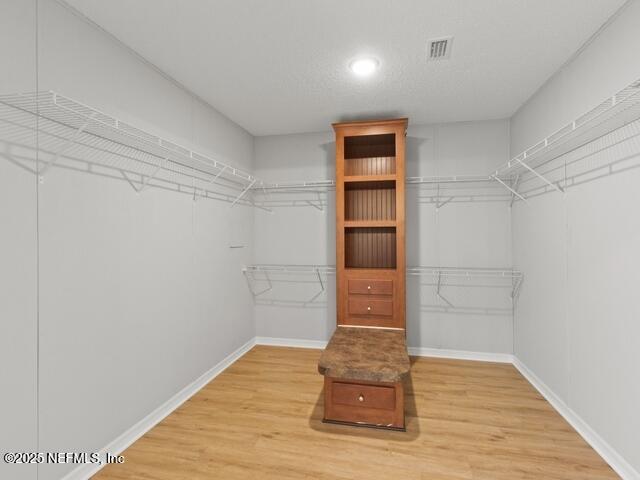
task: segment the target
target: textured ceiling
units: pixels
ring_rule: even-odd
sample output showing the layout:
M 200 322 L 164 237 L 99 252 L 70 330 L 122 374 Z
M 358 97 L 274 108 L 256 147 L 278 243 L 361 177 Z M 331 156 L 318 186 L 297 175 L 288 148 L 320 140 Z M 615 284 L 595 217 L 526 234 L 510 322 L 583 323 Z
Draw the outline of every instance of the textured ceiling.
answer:
M 328 130 L 331 121 L 382 116 L 408 116 L 413 124 L 503 118 L 510 116 L 623 4 L 622 0 L 190 0 L 66 0 L 70 4 L 254 135 L 279 134 Z M 451 60 L 426 62 L 426 43 L 429 38 L 454 35 Z M 381 61 L 379 72 L 367 79 L 357 78 L 347 69 L 350 59 L 364 54 L 373 55 Z

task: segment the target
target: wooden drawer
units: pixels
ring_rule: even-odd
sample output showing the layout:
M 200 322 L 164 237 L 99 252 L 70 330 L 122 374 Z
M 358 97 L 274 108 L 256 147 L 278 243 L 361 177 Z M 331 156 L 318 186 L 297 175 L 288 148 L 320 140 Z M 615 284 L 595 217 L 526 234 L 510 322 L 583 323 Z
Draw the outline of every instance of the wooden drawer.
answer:
M 389 295 L 393 294 L 393 280 L 381 280 L 359 279 L 348 279 L 348 293 L 353 294 Z
M 348 298 L 348 313 L 351 315 L 370 315 L 390 317 L 393 316 L 393 301 L 391 300 L 373 299 L 354 296 Z
M 335 404 L 378 409 L 395 410 L 395 389 L 391 387 L 346 383 L 334 382 L 332 392 L 332 401 Z
M 404 431 L 405 427 L 404 414 L 404 390 L 402 382 L 394 383 L 382 383 L 370 382 L 352 383 L 346 379 L 338 379 L 325 376 L 324 381 L 324 422 L 345 423 L 353 425 L 370 426 Z

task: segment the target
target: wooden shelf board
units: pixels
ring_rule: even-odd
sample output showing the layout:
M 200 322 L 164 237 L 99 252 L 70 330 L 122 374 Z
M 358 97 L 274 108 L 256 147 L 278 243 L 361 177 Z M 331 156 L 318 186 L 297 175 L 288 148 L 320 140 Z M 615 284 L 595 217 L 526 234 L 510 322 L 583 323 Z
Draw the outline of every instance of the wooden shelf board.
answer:
M 344 221 L 344 228 L 357 228 L 380 227 L 396 227 L 396 220 L 352 220 L 350 221 Z
M 395 267 L 384 268 L 380 267 L 346 267 L 345 265 L 344 269 L 345 271 L 354 272 L 368 273 L 377 272 L 394 272 L 398 269 Z
M 386 181 L 395 181 L 397 178 L 395 174 L 391 175 L 369 175 L 347 176 L 343 177 L 345 183 L 356 182 L 368 182 L 381 181 L 379 182 Z

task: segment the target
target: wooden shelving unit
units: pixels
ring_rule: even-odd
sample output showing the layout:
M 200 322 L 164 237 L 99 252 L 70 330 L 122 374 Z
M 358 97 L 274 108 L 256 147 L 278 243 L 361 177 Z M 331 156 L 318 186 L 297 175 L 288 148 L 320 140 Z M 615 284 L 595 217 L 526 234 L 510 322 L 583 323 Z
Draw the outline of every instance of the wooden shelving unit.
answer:
M 397 430 L 404 430 L 404 379 L 409 375 L 410 363 L 406 348 L 405 293 L 405 138 L 407 119 L 333 124 L 336 135 L 336 242 L 337 328 L 319 360 L 318 369 L 324 376 L 324 421 Z
M 390 120 L 334 124 L 336 135 L 336 161 L 337 297 L 337 324 L 343 326 L 362 326 L 405 329 L 405 135 L 407 119 Z

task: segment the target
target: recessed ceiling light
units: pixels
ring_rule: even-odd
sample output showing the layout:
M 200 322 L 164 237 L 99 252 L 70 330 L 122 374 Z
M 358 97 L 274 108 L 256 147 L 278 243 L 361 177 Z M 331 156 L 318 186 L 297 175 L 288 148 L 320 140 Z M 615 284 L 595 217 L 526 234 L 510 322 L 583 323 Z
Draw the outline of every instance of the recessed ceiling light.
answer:
M 363 58 L 357 59 L 351 62 L 349 66 L 353 73 L 359 76 L 367 76 L 372 74 L 379 66 L 379 63 L 376 59 L 368 57 L 370 58 Z

